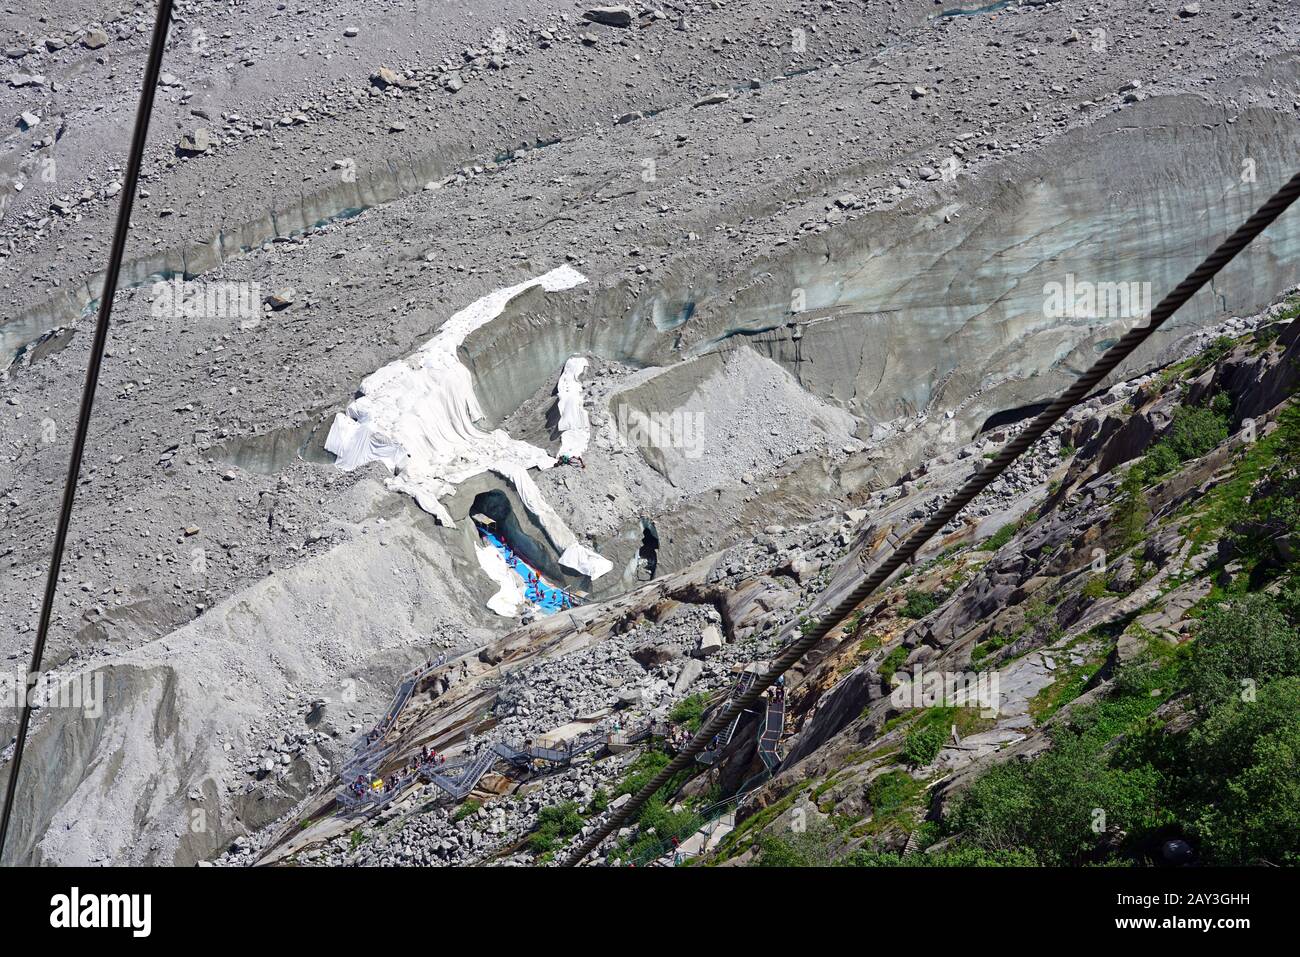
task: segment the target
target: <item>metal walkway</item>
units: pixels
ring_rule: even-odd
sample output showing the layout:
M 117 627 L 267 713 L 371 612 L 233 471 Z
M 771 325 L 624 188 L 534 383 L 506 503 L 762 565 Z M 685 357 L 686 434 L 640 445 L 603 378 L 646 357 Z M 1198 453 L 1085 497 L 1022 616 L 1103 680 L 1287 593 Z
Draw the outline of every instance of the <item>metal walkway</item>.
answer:
M 776 694 L 769 694 L 767 698 L 763 730 L 758 740 L 758 753 L 767 771 L 772 772 L 780 763 L 782 758 L 779 752 L 779 744 L 784 731 L 785 703 L 784 686 L 779 686 Z
M 364 777 L 368 788 L 377 771 L 396 749 L 396 743 L 386 744 L 385 740 L 422 681 L 435 670 L 447 662 L 448 655 L 444 653 L 431 661 L 412 669 L 401 676 L 394 698 L 383 716 L 371 731 L 359 736 L 353 745 L 353 754 L 338 772 L 342 787 L 340 791 L 340 802 L 346 804 L 361 801 L 351 789 L 351 782 Z
M 711 766 L 716 762 L 722 750 L 728 746 L 732 740 L 742 718 L 746 712 L 742 711 L 737 713 L 733 721 L 720 732 L 710 746 L 696 755 L 696 762 Z M 755 676 L 752 672 L 747 671 L 742 673 L 730 692 L 727 700 L 738 697 L 746 692 L 753 683 Z
M 599 729 L 571 740 L 562 747 L 539 746 L 527 741 L 518 746 L 505 741 L 493 742 L 473 757 L 463 757 L 449 762 L 444 758 L 429 759 L 386 778 L 377 775 L 380 767 L 396 750 L 396 743 L 380 747 L 423 678 L 445 661 L 445 656 L 404 675 L 391 707 L 373 731 L 362 739 L 364 747 L 340 772 L 339 806 L 349 812 L 363 807 L 374 811 L 387 805 L 420 779 L 436 786 L 454 801 L 464 800 L 475 788 L 484 775 L 502 761 L 516 773 L 529 771 L 537 760 L 565 768 L 582 755 L 611 747 L 621 749 L 669 732 L 670 726 L 654 719 L 636 727 L 611 733 Z M 769 775 L 781 760 L 777 749 L 784 727 L 784 699 L 768 698 L 763 731 L 757 748 Z M 725 746 L 731 742 L 742 717 L 739 713 L 719 737 L 717 746 L 698 755 L 696 760 L 711 766 Z M 744 672 L 729 692 L 728 700 L 748 691 L 756 677 L 753 673 Z M 358 794 L 358 780 L 365 786 Z M 376 789 L 376 781 L 384 782 Z

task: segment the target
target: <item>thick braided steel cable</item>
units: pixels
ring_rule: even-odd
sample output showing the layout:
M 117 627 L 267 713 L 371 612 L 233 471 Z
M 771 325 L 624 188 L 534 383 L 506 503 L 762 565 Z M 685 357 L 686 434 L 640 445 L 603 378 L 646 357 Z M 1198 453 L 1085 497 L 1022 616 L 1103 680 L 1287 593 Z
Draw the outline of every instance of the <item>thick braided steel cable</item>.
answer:
M 563 866 L 576 866 L 610 834 L 636 813 L 656 791 L 689 765 L 717 733 L 743 711 L 755 704 L 769 687 L 844 620 L 866 599 L 918 553 L 922 546 L 954 518 L 971 501 L 1080 400 L 1086 397 L 1121 363 L 1300 196 L 1299 172 L 1152 309 L 1148 324 L 1130 330 L 1029 425 L 983 465 L 932 516 L 858 582 L 845 599 L 817 619 L 809 631 L 786 648 L 748 690 L 715 713 L 688 744 L 628 802 L 614 812 L 564 858 Z
M 159 0 L 139 99 L 126 171 L 100 299 L 97 319 L 56 531 L 30 667 L 26 677 L 24 698 L 0 823 L 0 859 L 3 853 L 8 833 L 32 710 L 33 693 L 39 680 L 58 582 L 99 374 L 106 345 L 114 298 L 121 269 L 148 131 L 174 0 Z

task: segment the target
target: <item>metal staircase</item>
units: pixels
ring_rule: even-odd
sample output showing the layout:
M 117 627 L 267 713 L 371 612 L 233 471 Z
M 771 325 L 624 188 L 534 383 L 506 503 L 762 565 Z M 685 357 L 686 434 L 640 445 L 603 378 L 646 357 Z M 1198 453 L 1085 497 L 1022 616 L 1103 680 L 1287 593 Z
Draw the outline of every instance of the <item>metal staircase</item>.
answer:
M 742 718 L 749 711 L 740 711 L 725 729 L 716 736 L 716 743 L 696 755 L 696 761 L 706 765 L 715 764 L 721 752 L 731 742 Z M 755 679 L 755 675 L 747 671 L 742 673 L 740 677 L 728 695 L 728 700 L 738 697 L 748 691 Z
M 535 760 L 566 767 L 578 756 L 610 746 L 624 748 L 670 731 L 666 723 L 654 721 L 612 734 L 597 730 L 569 741 L 564 747 L 539 746 L 528 742 L 518 746 L 502 740 L 490 744 L 472 758 L 461 758 L 449 763 L 442 759 L 423 760 L 416 768 L 385 779 L 380 789 L 372 787 L 381 766 L 397 751 L 397 743 L 384 743 L 421 681 L 446 661 L 446 655 L 404 674 L 388 711 L 370 734 L 361 738 L 358 753 L 340 770 L 339 806 L 346 810 L 383 808 L 419 779 L 435 785 L 454 801 L 461 801 L 473 791 L 483 776 L 501 761 L 517 772 L 529 770 Z M 758 752 L 769 775 L 781 760 L 778 748 L 784 725 L 784 699 L 768 698 Z M 716 744 L 695 757 L 698 762 L 711 766 L 732 740 L 745 712 L 740 712 L 716 738 Z M 743 672 L 728 694 L 728 701 L 748 691 L 756 678 L 752 672 Z M 360 794 L 353 788 L 358 777 L 366 784 Z
M 758 753 L 767 771 L 772 772 L 779 764 L 782 759 L 778 749 L 784 728 L 785 706 L 784 693 L 769 696 L 766 705 L 763 730 L 758 740 Z

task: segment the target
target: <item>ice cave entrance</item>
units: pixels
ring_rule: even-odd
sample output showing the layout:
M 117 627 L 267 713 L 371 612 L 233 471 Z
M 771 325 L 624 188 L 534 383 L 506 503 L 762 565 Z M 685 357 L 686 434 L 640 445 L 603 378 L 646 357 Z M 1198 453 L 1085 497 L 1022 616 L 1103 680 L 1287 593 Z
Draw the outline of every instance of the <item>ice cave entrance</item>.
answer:
M 579 601 L 566 589 L 549 581 L 538 568 L 535 561 L 531 562 L 524 557 L 524 553 L 532 553 L 537 547 L 533 541 L 519 539 L 521 534 L 512 537 L 508 527 L 513 523 L 499 520 L 502 507 L 508 510 L 509 506 L 500 493 L 490 492 L 478 497 L 471 517 L 482 546 L 494 550 L 504 563 L 504 568 L 517 582 L 509 588 L 518 598 L 521 594 L 525 601 L 547 614 L 574 607 Z
M 656 529 L 653 523 L 642 519 L 643 533 L 642 542 L 638 551 L 636 569 L 636 577 L 638 581 L 648 581 L 654 579 L 657 568 L 657 555 L 659 547 L 659 540 Z

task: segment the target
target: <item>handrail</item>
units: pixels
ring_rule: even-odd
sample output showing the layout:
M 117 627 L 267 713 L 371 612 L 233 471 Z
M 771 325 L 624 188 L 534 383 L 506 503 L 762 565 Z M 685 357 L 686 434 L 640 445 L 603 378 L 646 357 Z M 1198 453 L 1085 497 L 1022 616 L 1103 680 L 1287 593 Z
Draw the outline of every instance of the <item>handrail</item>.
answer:
M 462 758 L 447 764 L 446 759 L 433 758 L 420 761 L 412 771 L 399 774 L 391 784 L 381 777 L 382 787 L 377 791 L 371 786 L 377 769 L 397 748 L 396 742 L 376 751 L 369 750 L 391 730 L 421 680 L 447 660 L 445 653 L 433 661 L 412 669 L 402 676 L 392 704 L 374 731 L 386 726 L 379 738 L 371 741 L 340 770 L 339 805 L 350 811 L 366 805 L 374 809 L 385 807 L 414 782 L 421 779 L 438 787 L 453 800 L 462 800 L 471 793 L 483 776 L 501 760 L 518 769 L 528 768 L 535 759 L 567 767 L 577 756 L 607 745 L 630 746 L 658 734 L 666 734 L 670 726 L 653 718 L 631 729 L 609 732 L 597 729 L 568 741 L 564 747 L 544 747 L 527 742 L 517 747 L 504 740 L 491 743 L 472 759 Z M 771 731 L 774 699 L 769 699 L 759 750 L 768 776 L 781 758 L 776 750 L 783 727 L 783 701 L 778 711 L 780 719 L 775 738 L 766 748 L 764 744 Z M 699 754 L 696 759 L 707 764 L 713 763 L 722 747 L 730 743 L 741 717 L 738 713 L 717 749 Z M 745 692 L 755 679 L 753 673 L 746 671 L 741 674 L 728 693 L 728 699 Z M 361 794 L 356 792 L 354 777 L 364 777 L 367 786 Z M 740 798 L 740 794 L 716 806 L 727 806 Z

